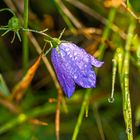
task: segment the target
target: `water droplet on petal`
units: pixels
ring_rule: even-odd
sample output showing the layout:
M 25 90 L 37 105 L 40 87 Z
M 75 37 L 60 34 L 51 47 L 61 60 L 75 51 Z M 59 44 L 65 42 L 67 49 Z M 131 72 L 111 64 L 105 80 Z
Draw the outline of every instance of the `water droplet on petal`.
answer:
M 76 78 L 78 77 L 75 73 L 74 78 L 74 79 L 78 79 Z
M 84 57 L 83 60 L 84 62 L 88 62 L 89 61 L 88 57 Z
M 74 52 L 74 56 L 78 55 L 77 54 L 77 52 Z
M 108 102 L 111 103 L 115 102 L 114 101 L 114 99 L 115 98 L 112 97 L 108 98 Z
M 84 67 L 86 68 L 87 66 L 85 63 Z
M 83 63 L 79 63 L 78 66 L 81 70 L 83 67 Z
M 75 57 L 75 60 L 77 60 L 77 57 Z
M 88 80 L 93 86 L 94 82 L 92 79 L 88 79 Z
M 68 56 L 70 53 L 70 51 L 68 51 L 67 54 Z
M 79 82 L 81 86 L 82 84 L 83 86 L 83 82 L 82 81 Z
M 72 58 L 72 55 L 68 56 L 71 58 Z
M 66 48 L 66 51 L 69 51 L 69 48 Z
M 62 58 L 63 57 L 67 54 L 63 51 L 61 51 Z

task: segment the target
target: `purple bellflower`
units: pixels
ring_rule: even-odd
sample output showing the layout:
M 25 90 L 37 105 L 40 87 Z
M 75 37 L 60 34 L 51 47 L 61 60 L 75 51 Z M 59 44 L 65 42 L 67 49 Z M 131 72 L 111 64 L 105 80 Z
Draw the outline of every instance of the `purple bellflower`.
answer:
M 103 63 L 103 62 L 96 60 L 94 57 L 87 53 L 86 52 L 85 50 L 72 43 L 66 42 L 61 42 L 58 46 L 57 48 L 52 48 L 51 58 L 57 77 L 64 92 L 69 99 L 75 91 L 75 84 L 76 84 L 84 88 L 94 88 L 96 85 L 96 75 L 92 68 L 92 66 L 99 67 L 101 67 Z

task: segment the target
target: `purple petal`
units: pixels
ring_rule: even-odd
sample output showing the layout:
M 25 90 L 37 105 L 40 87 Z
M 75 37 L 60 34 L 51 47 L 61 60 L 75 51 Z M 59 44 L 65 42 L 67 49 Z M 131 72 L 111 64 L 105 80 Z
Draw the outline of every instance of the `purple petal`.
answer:
M 59 79 L 60 84 L 62 87 L 67 97 L 70 98 L 72 95 L 75 89 L 75 85 L 74 81 L 67 71 L 67 69 L 65 67 L 62 55 L 61 55 L 57 52 L 55 48 L 53 48 L 52 51 L 51 57 L 53 65 L 57 75 L 58 81 Z M 65 53 L 64 51 L 63 53 Z
M 92 69 L 91 61 L 89 56 L 85 51 L 85 50 L 80 48 L 74 44 L 72 43 L 61 43 L 59 47 L 60 47 L 60 53 L 61 51 L 63 55 L 65 51 L 64 61 L 65 69 L 67 69 L 67 70 L 69 74 L 74 79 L 75 83 L 82 87 L 86 88 L 90 88 L 95 87 L 96 83 L 96 76 L 93 70 Z
M 75 83 L 84 88 L 91 88 L 96 87 L 96 76 L 94 71 L 88 71 L 88 72 L 84 74 L 81 72 L 80 72 L 74 75 L 78 75 L 76 76 L 78 77 L 75 76 L 74 79 Z
M 89 54 L 90 60 L 91 60 L 91 64 L 96 67 L 100 67 L 105 63 L 96 59 L 92 56 Z

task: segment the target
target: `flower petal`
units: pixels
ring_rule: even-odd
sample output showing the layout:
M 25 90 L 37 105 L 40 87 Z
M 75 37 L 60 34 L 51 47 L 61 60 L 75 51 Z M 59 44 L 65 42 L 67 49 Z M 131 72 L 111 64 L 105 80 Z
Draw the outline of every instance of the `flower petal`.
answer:
M 72 43 L 61 43 L 59 47 L 60 47 L 60 53 L 63 52 L 62 54 L 66 54 L 63 61 L 64 61 L 65 69 L 67 69 L 68 72 L 70 76 L 74 79 L 75 83 L 82 87 L 86 88 L 90 88 L 95 87 L 96 83 L 96 76 L 93 70 L 92 69 L 91 61 L 89 56 L 84 49 L 80 48 L 74 44 Z
M 62 57 L 56 50 L 54 47 L 52 50 L 51 59 L 55 70 L 57 75 L 58 81 L 59 79 L 60 84 L 62 87 L 67 97 L 70 98 L 72 95 L 75 89 L 75 85 L 74 81 L 66 70 L 64 64 Z
M 84 88 L 91 88 L 96 87 L 96 75 L 94 71 L 89 71 L 85 74 L 81 73 L 82 72 L 77 73 L 77 77 L 74 77 L 74 79 L 75 83 Z
M 96 67 L 100 67 L 105 63 L 96 59 L 92 56 L 89 54 L 90 60 L 91 60 L 91 64 Z

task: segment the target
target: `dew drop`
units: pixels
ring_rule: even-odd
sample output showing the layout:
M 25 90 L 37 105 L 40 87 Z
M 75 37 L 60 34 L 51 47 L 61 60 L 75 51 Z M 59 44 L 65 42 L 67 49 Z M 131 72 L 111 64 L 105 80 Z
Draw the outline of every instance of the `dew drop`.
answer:
M 81 86 L 82 84 L 83 86 L 83 82 L 82 81 L 79 82 Z
M 61 51 L 62 58 L 63 57 L 67 54 L 63 51 Z
M 88 62 L 89 61 L 87 57 L 84 57 L 83 61 L 86 62 Z
M 78 77 L 75 73 L 74 78 L 74 79 L 78 79 L 76 78 Z
M 108 98 L 108 102 L 111 103 L 115 102 L 114 101 L 114 99 L 115 98 L 112 97 Z
M 75 57 L 75 60 L 77 60 L 77 57 Z
M 66 48 L 66 51 L 69 51 L 69 48 Z
M 68 56 L 71 58 L 72 58 L 72 55 Z
M 68 56 L 70 53 L 70 51 L 68 51 L 67 54 Z
M 78 55 L 77 54 L 77 52 L 74 52 L 74 56 Z
M 128 134 L 132 133 L 132 129 L 131 128 L 127 128 L 126 131 L 126 133 L 130 133 Z

